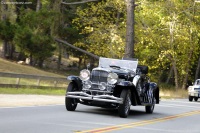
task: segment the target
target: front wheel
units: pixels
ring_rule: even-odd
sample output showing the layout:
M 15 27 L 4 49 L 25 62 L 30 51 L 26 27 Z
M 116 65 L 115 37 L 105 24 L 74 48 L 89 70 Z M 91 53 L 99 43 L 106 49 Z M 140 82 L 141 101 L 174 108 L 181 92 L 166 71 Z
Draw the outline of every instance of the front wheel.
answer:
M 68 111 L 75 111 L 75 110 L 77 106 L 77 104 L 76 99 L 72 98 L 69 98 L 65 97 L 65 106 Z M 75 84 L 72 82 L 68 85 L 67 92 L 72 92 L 76 90 L 77 89 Z
M 193 96 L 190 96 L 188 97 L 190 102 L 194 101 L 193 100 Z
M 150 114 L 153 113 L 155 105 L 150 105 L 152 106 L 145 106 L 146 113 Z
M 194 101 L 198 101 L 198 97 L 194 97 Z
M 129 89 L 123 89 L 121 93 L 120 98 L 123 98 L 123 103 L 119 105 L 118 112 L 120 117 L 125 118 L 127 117 L 130 111 L 131 101 L 131 93 Z

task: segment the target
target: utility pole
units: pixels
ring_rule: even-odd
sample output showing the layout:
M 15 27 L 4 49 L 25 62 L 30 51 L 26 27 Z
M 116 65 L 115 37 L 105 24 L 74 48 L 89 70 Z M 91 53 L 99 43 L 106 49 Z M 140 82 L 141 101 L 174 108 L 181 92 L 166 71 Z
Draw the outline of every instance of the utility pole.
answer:
M 125 52 L 124 57 L 129 58 L 133 58 L 134 56 L 134 41 L 135 43 L 134 38 L 134 14 L 135 4 L 135 0 L 126 0 L 127 6 L 127 15 L 126 30 L 126 39 Z

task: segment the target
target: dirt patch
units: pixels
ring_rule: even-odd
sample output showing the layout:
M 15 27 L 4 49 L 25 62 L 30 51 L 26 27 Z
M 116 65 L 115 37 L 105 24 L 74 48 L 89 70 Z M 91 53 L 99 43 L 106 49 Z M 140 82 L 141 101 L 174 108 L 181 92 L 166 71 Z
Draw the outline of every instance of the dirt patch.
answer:
M 0 94 L 0 107 L 10 107 L 27 106 L 34 106 L 49 105 L 60 104 L 64 104 L 64 96 L 57 96 L 41 95 L 16 95 L 4 94 Z

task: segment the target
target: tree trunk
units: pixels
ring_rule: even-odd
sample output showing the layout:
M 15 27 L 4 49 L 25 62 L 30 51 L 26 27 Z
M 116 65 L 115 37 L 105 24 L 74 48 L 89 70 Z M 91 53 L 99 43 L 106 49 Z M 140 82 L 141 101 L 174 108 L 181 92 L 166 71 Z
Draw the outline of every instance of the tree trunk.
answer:
M 44 59 L 40 58 L 38 61 L 38 67 L 40 68 L 44 67 L 43 66 Z
M 92 57 L 96 59 L 99 59 L 99 56 L 93 54 L 84 50 L 74 46 L 74 45 L 71 44 L 66 41 L 56 38 L 54 40 L 60 43 L 64 44 L 66 44 L 62 46 L 66 46 L 66 45 L 74 49 L 79 51 Z
M 8 8 L 7 4 L 1 4 L 1 20 L 4 21 L 7 19 L 6 13 Z M 1 0 L 2 3 L 6 2 L 6 0 Z
M 126 41 L 125 52 L 124 57 L 129 58 L 133 58 L 134 56 L 134 12 L 135 4 L 135 0 L 127 0 L 127 16 L 126 31 Z
M 8 57 L 7 50 L 8 52 L 8 41 L 7 40 L 3 40 L 3 47 L 2 51 L 3 55 L 4 56 L 2 57 L 7 59 Z
M 175 85 L 176 91 L 179 87 L 178 78 L 178 73 L 176 65 L 176 62 L 174 58 L 172 63 L 174 72 L 175 80 Z
M 30 65 L 33 66 L 33 57 L 31 53 L 29 57 L 30 59 Z
M 79 57 L 78 68 L 80 69 L 81 68 L 82 58 L 83 57 Z
M 7 17 L 6 13 L 8 9 L 8 8 L 7 4 L 1 4 L 1 19 L 2 21 L 6 21 Z M 3 58 L 7 58 L 8 54 L 7 53 L 8 48 L 7 50 L 8 41 L 7 40 L 3 40 L 3 44 L 2 51 Z M 7 1 L 3 0 L 1 2 L 3 3 Z
M 58 46 L 59 55 L 58 56 L 57 69 L 60 70 L 61 61 L 62 57 L 62 49 L 61 45 L 63 45 L 59 43 Z
M 199 55 L 198 65 L 196 69 L 195 76 L 195 80 L 199 78 L 198 75 L 199 77 L 200 65 L 200 57 Z
M 4 41 L 4 48 L 5 52 L 4 53 L 5 55 L 4 56 L 8 59 L 13 59 L 13 53 L 15 49 L 14 45 L 8 42 L 9 41 Z
M 186 89 L 187 81 L 188 83 L 188 78 L 190 67 L 189 67 L 191 63 L 191 59 L 193 54 L 193 46 L 190 50 L 190 51 L 187 64 L 185 65 L 187 65 L 186 68 L 186 74 L 183 81 L 182 88 L 182 89 Z
M 168 84 L 173 73 L 173 66 L 171 66 L 170 69 L 168 76 L 168 77 L 165 83 Z
M 36 11 L 37 13 L 41 8 L 41 4 L 40 0 L 37 0 Z

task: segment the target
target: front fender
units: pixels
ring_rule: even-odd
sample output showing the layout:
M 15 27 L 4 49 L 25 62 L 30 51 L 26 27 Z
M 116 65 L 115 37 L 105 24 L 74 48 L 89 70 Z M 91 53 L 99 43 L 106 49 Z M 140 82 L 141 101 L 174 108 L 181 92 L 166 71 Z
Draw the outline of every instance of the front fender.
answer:
M 158 85 L 154 82 L 150 82 L 149 84 L 149 88 L 153 90 L 156 100 L 156 104 L 159 104 L 159 100 L 160 102 L 159 97 L 160 99 L 159 94 L 159 89 Z
M 122 90 L 123 89 L 125 88 L 130 89 L 132 97 L 131 102 L 132 100 L 132 105 L 136 106 L 137 105 L 141 105 L 140 100 L 134 85 L 133 82 L 127 81 L 123 81 L 121 82 L 120 82 L 116 85 L 119 87 L 118 91 L 120 92 L 118 92 L 119 94 Z
M 120 82 L 116 85 L 123 86 L 133 86 L 133 83 L 129 81 L 123 81 L 121 82 Z
M 134 86 L 137 86 L 138 80 L 139 82 L 140 77 L 141 76 L 137 75 L 133 78 L 133 82 Z
M 76 84 L 78 88 L 78 90 L 81 90 L 82 86 L 82 80 L 77 76 L 69 76 L 68 75 L 67 80 L 69 80 Z

